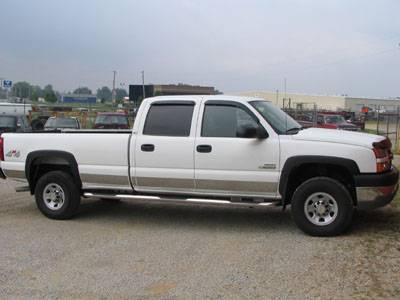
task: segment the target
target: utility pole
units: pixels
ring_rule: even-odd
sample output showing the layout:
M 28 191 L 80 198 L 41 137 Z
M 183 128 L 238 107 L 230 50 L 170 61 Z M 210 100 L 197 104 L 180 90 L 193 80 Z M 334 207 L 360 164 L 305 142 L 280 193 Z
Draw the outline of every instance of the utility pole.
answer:
M 284 91 L 285 99 L 287 95 L 286 96 L 287 88 L 287 80 L 285 76 L 284 81 Z
M 117 71 L 114 70 L 113 73 L 113 82 L 112 97 L 112 101 L 114 105 L 115 102 L 115 98 L 116 94 L 115 87 L 116 75 Z
M 145 70 L 141 71 L 142 77 L 142 87 L 143 99 L 141 100 L 145 99 L 145 78 L 144 71 Z
M 285 76 L 284 81 L 284 94 L 283 107 L 285 107 L 286 103 L 286 99 L 287 95 L 286 94 L 287 80 Z

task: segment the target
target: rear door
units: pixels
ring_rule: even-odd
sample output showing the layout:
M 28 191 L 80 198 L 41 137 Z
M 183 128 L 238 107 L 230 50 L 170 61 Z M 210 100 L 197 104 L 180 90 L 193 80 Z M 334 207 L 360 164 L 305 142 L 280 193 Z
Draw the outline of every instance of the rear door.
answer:
M 135 155 L 134 154 L 135 166 L 134 174 L 135 190 L 140 191 L 185 193 L 194 191 L 194 146 L 197 110 L 198 109 L 194 101 L 162 101 L 148 102 L 141 119 L 141 123 L 138 128 L 137 136 L 134 147 Z
M 217 101 L 209 100 L 202 103 L 196 137 L 195 150 L 195 176 L 196 192 L 206 194 L 218 194 L 228 196 L 249 196 L 271 198 L 275 198 L 277 193 L 279 174 L 279 137 L 264 121 L 259 119 L 250 108 L 242 103 L 233 101 Z M 238 137 L 238 128 L 245 123 L 256 125 L 260 122 L 270 135 L 267 139 L 247 138 Z

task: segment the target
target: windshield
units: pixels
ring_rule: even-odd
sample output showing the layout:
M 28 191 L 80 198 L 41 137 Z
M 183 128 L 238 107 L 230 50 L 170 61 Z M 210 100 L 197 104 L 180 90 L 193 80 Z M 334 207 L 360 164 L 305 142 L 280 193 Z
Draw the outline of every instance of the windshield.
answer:
M 46 123 L 45 126 L 45 128 L 78 128 L 76 119 L 70 118 L 49 118 Z
M 251 101 L 250 103 L 263 117 L 274 129 L 278 134 L 286 134 L 288 130 L 295 128 L 301 128 L 301 125 L 298 123 L 287 114 L 277 107 L 270 102 L 266 101 Z
M 0 116 L 0 127 L 5 128 L 12 128 L 16 127 L 16 118 L 12 116 Z
M 338 115 L 335 115 L 331 116 L 327 116 L 325 117 L 326 123 L 328 123 L 335 124 L 342 123 L 346 122 L 344 118 L 343 117 L 343 116 Z
M 115 124 L 128 125 L 128 120 L 126 116 L 120 115 L 98 115 L 95 121 L 96 124 Z

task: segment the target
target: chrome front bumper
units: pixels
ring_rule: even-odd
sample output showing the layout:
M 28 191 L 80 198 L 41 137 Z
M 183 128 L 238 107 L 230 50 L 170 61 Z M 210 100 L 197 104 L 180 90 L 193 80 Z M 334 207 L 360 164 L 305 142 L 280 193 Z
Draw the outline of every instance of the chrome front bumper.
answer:
M 397 169 L 393 167 L 391 171 L 381 174 L 362 174 L 355 177 L 356 190 L 357 202 L 357 207 L 360 209 L 373 209 L 384 206 L 391 202 L 398 191 L 399 185 L 398 181 L 399 177 L 399 173 Z
M 398 184 L 387 187 L 356 187 L 357 199 L 357 207 L 360 209 L 373 209 L 377 208 L 382 207 L 390 203 L 393 199 L 398 189 Z

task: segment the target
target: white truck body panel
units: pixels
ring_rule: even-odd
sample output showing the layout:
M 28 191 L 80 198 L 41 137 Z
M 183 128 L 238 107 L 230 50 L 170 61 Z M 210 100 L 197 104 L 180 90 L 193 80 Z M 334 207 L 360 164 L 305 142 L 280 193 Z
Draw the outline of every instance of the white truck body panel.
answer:
M 13 134 L 11 139 L 5 134 L 5 142 L 4 149 L 6 154 L 15 149 L 20 152 L 19 158 L 15 156 L 9 157 L 6 156 L 6 160 L 2 162 L 1 166 L 7 176 L 13 178 L 16 171 L 25 172 L 25 162 L 28 154 L 34 151 L 43 150 L 56 150 L 69 152 L 73 154 L 77 161 L 82 182 L 84 187 L 99 186 L 99 185 L 112 186 L 118 186 L 126 188 L 130 187 L 128 175 L 128 146 L 129 134 L 83 133 L 36 133 L 22 134 Z M 23 178 L 26 174 L 18 174 L 17 178 Z

